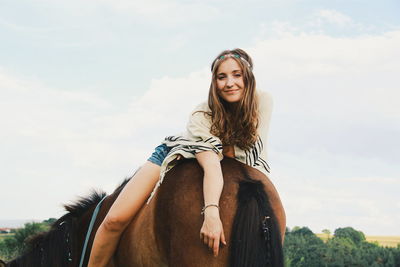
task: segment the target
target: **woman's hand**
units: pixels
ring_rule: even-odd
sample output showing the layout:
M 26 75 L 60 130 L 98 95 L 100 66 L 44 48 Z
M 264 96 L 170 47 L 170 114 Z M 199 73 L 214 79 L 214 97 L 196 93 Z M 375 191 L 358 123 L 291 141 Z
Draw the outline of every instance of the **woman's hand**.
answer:
M 213 250 L 214 257 L 218 256 L 220 241 L 226 246 L 226 243 L 222 223 L 219 215 L 219 211 L 217 207 L 212 206 L 207 208 L 204 212 L 204 221 L 202 227 L 200 231 L 200 238 L 204 243 L 208 247 Z

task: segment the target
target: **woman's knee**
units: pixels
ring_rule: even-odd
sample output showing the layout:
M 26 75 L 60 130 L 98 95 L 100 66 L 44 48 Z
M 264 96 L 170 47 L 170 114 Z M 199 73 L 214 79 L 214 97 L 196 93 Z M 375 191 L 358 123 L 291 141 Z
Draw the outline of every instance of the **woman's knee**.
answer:
M 108 214 L 105 218 L 102 224 L 103 228 L 107 231 L 112 232 L 121 232 L 125 229 L 129 222 L 129 220 L 120 216 L 116 216 L 111 214 Z

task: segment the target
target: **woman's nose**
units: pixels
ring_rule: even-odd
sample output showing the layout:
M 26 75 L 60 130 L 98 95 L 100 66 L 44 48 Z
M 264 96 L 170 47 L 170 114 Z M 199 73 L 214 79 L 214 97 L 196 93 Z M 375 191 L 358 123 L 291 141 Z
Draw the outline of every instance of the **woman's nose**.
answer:
M 226 86 L 228 87 L 232 87 L 234 84 L 234 79 L 230 77 L 228 77 L 227 80 Z

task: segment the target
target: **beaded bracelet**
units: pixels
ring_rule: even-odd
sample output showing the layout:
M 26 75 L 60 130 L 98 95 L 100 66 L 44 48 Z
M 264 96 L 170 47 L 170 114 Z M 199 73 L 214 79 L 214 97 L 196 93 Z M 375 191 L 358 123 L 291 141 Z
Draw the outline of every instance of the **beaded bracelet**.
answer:
M 205 206 L 204 206 L 201 211 L 201 215 L 203 215 L 206 208 L 213 206 L 218 208 L 219 211 L 219 206 L 215 204 L 210 204 Z

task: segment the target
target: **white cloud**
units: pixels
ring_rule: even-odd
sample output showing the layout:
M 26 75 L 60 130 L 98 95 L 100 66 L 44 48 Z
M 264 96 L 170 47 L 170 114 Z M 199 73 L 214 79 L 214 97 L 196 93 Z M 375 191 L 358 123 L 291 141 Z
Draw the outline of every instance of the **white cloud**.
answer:
M 38 194 L 42 191 L 41 184 L 45 184 L 57 191 L 55 181 L 70 181 L 63 188 L 63 193 L 56 195 L 45 194 L 48 202 L 45 206 L 58 205 L 51 208 L 53 214 L 56 209 L 61 216 L 58 203 L 69 201 L 72 196 L 85 194 L 92 187 L 103 188 L 112 191 L 124 177 L 131 175 L 135 169 L 149 157 L 154 147 L 158 145 L 165 136 L 183 132 L 190 111 L 201 101 L 206 99 L 209 78 L 208 67 L 186 77 L 178 78 L 165 77 L 152 81 L 148 90 L 143 96 L 132 100 L 132 104 L 122 111 L 116 112 L 112 104 L 94 94 L 87 93 L 83 91 L 73 92 L 48 87 L 35 78 L 12 74 L 4 69 L 0 70 L 0 119 L 2 123 L 1 139 L 8 144 L 1 149 L 0 157 L 8 169 L 3 171 L 4 175 L 13 178 L 2 182 L 2 186 L 31 188 L 29 192 L 25 192 L 21 196 L 8 192 L 2 194 L 0 204 L 13 199 L 13 206 L 1 207 L 3 214 L 7 218 L 17 218 L 21 216 L 10 215 L 27 208 L 25 198 L 32 194 Z M 49 209 L 37 211 L 36 203 L 31 202 L 32 206 L 24 213 L 25 218 L 37 218 L 49 216 Z M 19 151 L 24 151 L 18 157 Z
M 101 0 L 105 3 L 118 11 L 125 13 L 132 13 L 152 21 L 170 24 L 181 23 L 187 23 L 190 21 L 208 21 L 218 16 L 219 11 L 215 6 L 209 5 L 199 1 L 191 2 L 167 1 L 158 0 L 144 1 L 116 0 Z
M 397 207 L 387 203 L 396 203 L 398 199 L 398 193 L 400 186 L 398 175 L 400 174 L 398 167 L 378 159 L 365 158 L 361 153 L 356 158 L 346 155 L 345 151 L 339 154 L 331 153 L 327 151 L 315 151 L 311 153 L 298 153 L 278 151 L 272 149 L 270 155 L 273 160 L 272 165 L 273 173 L 272 178 L 280 194 L 288 216 L 287 220 L 290 227 L 297 225 L 305 225 L 319 233 L 324 227 L 333 230 L 339 227 L 352 226 L 368 234 L 393 235 L 398 234 L 396 223 L 400 218 L 397 214 Z M 275 147 L 276 139 L 271 148 Z
M 164 25 L 175 25 L 179 23 L 199 22 L 204 22 L 217 17 L 220 13 L 219 9 L 214 6 L 216 5 L 208 4 L 202 1 L 178 1 L 174 0 L 170 1 L 154 0 L 141 1 L 137 0 L 93 0 L 84 2 L 75 0 L 67 1 L 58 1 L 40 0 L 49 5 L 56 4 L 57 9 L 63 8 L 63 10 L 77 16 L 85 17 L 85 16 L 94 14 L 96 10 L 100 10 L 105 8 L 119 14 L 131 16 L 134 19 L 145 20 L 146 22 Z
M 400 44 L 400 30 L 376 35 L 359 36 L 352 38 L 336 38 L 328 35 L 316 34 L 287 34 L 278 38 L 259 41 L 252 47 L 248 49 L 255 59 L 255 72 L 258 78 L 258 84 L 263 89 L 270 90 L 278 104 L 275 110 L 283 116 L 289 116 L 310 123 L 345 123 L 344 126 L 360 123 L 374 127 L 373 123 L 379 121 L 389 126 L 400 119 L 400 109 L 396 99 L 400 99 L 400 92 L 397 86 L 400 82 L 400 53 L 397 48 Z M 302 114 L 302 118 L 295 116 L 299 110 Z M 295 126 L 302 121 L 293 121 Z
M 391 177 L 354 177 L 346 179 L 349 181 L 356 182 L 368 183 L 372 186 L 375 184 L 385 184 L 391 186 L 400 186 L 400 180 L 399 178 Z
M 322 75 L 341 74 L 351 73 L 351 75 L 376 71 L 396 72 L 399 66 L 398 59 L 400 53 L 397 47 L 400 41 L 400 31 L 387 32 L 381 35 L 363 35 L 351 38 L 338 38 L 323 34 L 312 34 L 306 33 L 294 34 L 290 31 L 282 30 L 285 35 L 275 39 L 269 39 L 257 42 L 251 49 L 251 53 L 256 60 L 257 65 L 256 68 L 264 71 L 268 71 L 266 77 L 283 78 L 298 78 L 308 75 L 318 76 Z
M 144 2 L 142 1 L 117 0 L 112 1 L 108 0 L 102 0 L 102 2 L 107 3 L 111 7 L 124 12 L 131 11 L 139 15 L 142 15 L 146 17 L 167 16 L 172 19 L 176 15 L 182 15 L 186 18 L 191 15 L 196 11 L 203 14 L 208 15 L 207 13 L 215 13 L 216 9 L 210 6 L 207 6 L 199 2 L 186 3 L 177 1 L 168 1 L 152 0 Z
M 0 20 L 0 27 L 8 29 L 14 31 L 18 32 L 27 33 L 38 34 L 45 33 L 57 30 L 59 28 L 51 27 L 34 27 L 25 25 L 21 25 L 13 23 L 10 22 L 2 18 Z
M 353 23 L 353 20 L 348 16 L 342 13 L 335 10 L 323 9 L 317 12 L 316 16 L 322 20 L 327 22 L 341 26 L 345 26 L 349 24 Z

